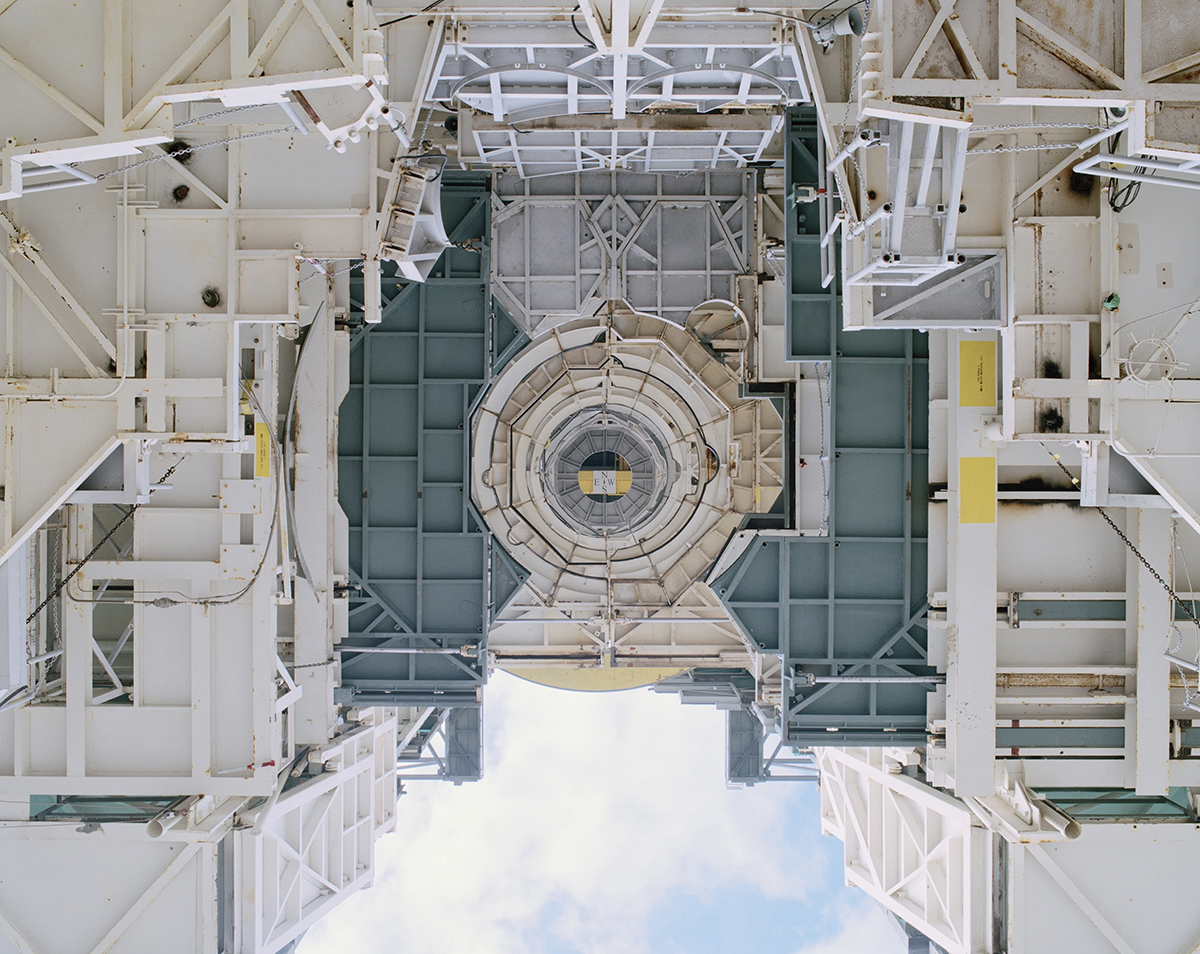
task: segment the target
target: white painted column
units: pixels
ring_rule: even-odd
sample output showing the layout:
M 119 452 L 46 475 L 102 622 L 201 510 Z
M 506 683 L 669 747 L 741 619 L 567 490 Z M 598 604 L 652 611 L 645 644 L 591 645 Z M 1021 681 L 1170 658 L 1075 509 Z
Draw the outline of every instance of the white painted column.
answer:
M 948 537 L 947 755 L 956 793 L 961 797 L 994 793 L 997 539 L 996 524 L 996 447 L 984 435 L 985 426 L 997 417 L 996 374 L 997 343 L 994 335 L 951 335 L 949 386 L 952 404 L 957 406 L 948 471 L 949 487 L 953 501 Z
M 1172 622 L 1172 607 L 1169 593 L 1131 553 L 1127 565 L 1127 620 L 1136 638 L 1136 714 L 1134 719 L 1136 760 L 1135 783 L 1137 795 L 1165 795 L 1168 785 L 1169 737 L 1169 686 L 1170 664 L 1164 655 Z M 1163 509 L 1130 510 L 1126 533 L 1153 568 L 1169 581 L 1172 555 L 1171 511 Z
M 92 604 L 69 600 L 65 586 L 63 592 L 61 619 L 66 689 L 66 775 L 78 777 L 86 775 L 87 710 L 90 706 L 93 692 L 92 681 Z M 63 575 L 70 572 L 69 565 L 82 559 L 92 546 L 92 506 L 84 504 L 68 508 L 70 526 Z M 48 614 L 52 612 L 52 605 L 41 611 Z
M 335 731 L 333 644 L 333 555 L 336 536 L 337 411 L 342 397 L 334 353 L 333 302 L 331 297 L 324 311 L 317 316 L 307 338 L 297 386 L 295 476 L 296 545 L 304 554 L 310 579 L 296 579 L 294 612 L 295 640 L 295 682 L 304 692 L 294 705 L 297 744 L 325 744 Z

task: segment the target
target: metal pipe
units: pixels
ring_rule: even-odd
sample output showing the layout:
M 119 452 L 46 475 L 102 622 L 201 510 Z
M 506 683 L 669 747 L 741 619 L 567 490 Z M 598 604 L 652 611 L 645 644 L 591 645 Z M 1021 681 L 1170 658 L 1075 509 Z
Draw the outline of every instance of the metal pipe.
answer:
M 1164 658 L 1173 664 L 1178 666 L 1183 669 L 1200 674 L 1200 666 L 1195 662 L 1181 659 L 1168 652 L 1163 653 Z
M 19 707 L 32 699 L 33 693 L 27 686 L 21 687 L 3 701 L 0 705 L 0 713 Z
M 67 179 L 46 183 L 39 183 L 23 186 L 22 191 L 23 194 L 29 194 L 90 184 L 78 178 Z
M 1154 176 L 1132 172 L 1125 172 L 1118 170 L 1090 170 L 1082 170 L 1089 174 L 1150 184 L 1156 184 L 1181 187 L 1192 190 L 1200 190 L 1200 182 L 1181 179 Z
M 1176 172 L 1181 171 L 1181 164 L 1156 159 L 1104 153 L 1100 153 L 1079 164 L 1076 169 L 1090 172 L 1097 175 L 1106 175 L 1114 174 L 1109 170 L 1093 171 L 1096 165 L 1105 162 L 1123 166 L 1138 167 L 1168 172 Z
M 287 763 L 277 775 L 274 787 L 265 802 L 257 813 L 252 830 L 254 836 L 259 836 L 272 813 L 287 780 L 293 770 L 309 757 L 310 747 L 306 745 L 292 760 Z
M 159 838 L 164 832 L 177 826 L 186 819 L 187 815 L 186 811 L 166 810 L 146 824 L 146 835 L 151 838 Z
M 1126 119 L 1095 134 L 1081 141 L 1076 147 L 1080 150 L 1085 150 L 1107 138 L 1114 136 L 1127 128 L 1131 122 L 1131 117 Z
M 853 683 L 876 684 L 943 684 L 947 681 L 945 675 L 922 676 L 822 676 L 803 674 L 814 684 L 830 684 Z
M 1122 164 L 1171 172 L 1195 172 L 1200 171 L 1147 159 L 1134 159 L 1127 157 L 1100 154 L 1074 167 L 1076 171 L 1096 176 L 1153 184 L 1175 186 L 1193 190 L 1200 190 L 1200 181 L 1177 178 L 1169 178 L 1149 175 L 1136 172 L 1128 172 L 1118 169 L 1099 169 L 1094 167 L 1101 162 L 1118 162 Z
M 851 236 L 857 236 L 884 218 L 892 215 L 893 209 L 892 203 L 885 202 L 865 219 L 858 223 L 850 232 Z
M 280 101 L 280 106 L 299 132 L 303 135 L 308 135 L 309 131 L 307 126 L 300 115 L 297 112 L 294 105 L 289 101 L 285 99 Z
M 62 655 L 65 650 L 59 649 L 51 651 L 35 656 L 27 658 L 27 665 L 36 665 L 36 664 L 49 661 Z
M 440 655 L 456 655 L 473 656 L 478 648 L 475 644 L 454 648 L 426 647 L 369 647 L 341 646 L 335 647 L 335 651 L 341 653 L 382 653 L 419 655 L 423 654 Z
M 831 224 L 828 230 L 824 235 L 821 242 L 821 247 L 825 248 L 831 243 L 839 228 L 843 225 L 844 219 L 843 217 L 835 215 Z
M 851 285 L 859 283 L 863 279 L 868 277 L 884 264 L 882 258 L 878 258 L 863 267 L 844 280 L 844 285 Z
M 65 164 L 53 164 L 52 168 L 72 176 L 87 184 L 92 184 L 99 181 L 96 177 L 84 171 Z
M 1040 799 L 1035 803 L 1042 822 L 1062 834 L 1070 841 L 1078 838 L 1082 830 L 1079 822 L 1048 803 Z
M 870 131 L 864 129 L 835 155 L 833 159 L 829 161 L 826 167 L 826 171 L 832 171 L 844 160 L 859 149 L 866 148 L 872 139 L 872 135 Z

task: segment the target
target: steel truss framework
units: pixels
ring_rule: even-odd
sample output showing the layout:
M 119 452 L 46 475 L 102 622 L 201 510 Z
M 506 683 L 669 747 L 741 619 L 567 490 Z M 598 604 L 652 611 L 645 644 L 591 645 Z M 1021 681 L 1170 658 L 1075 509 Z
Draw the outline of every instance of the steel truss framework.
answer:
M 712 299 L 739 301 L 738 279 L 749 271 L 753 240 L 754 186 L 752 174 L 735 172 L 662 175 L 610 172 L 569 174 L 542 181 L 536 187 L 511 173 L 500 175 L 493 203 L 493 280 L 496 297 L 527 331 L 551 325 L 556 318 L 594 313 L 605 299 L 625 299 L 634 309 L 658 315 L 683 327 L 695 306 Z
M 757 16 L 734 23 L 657 21 L 658 4 L 625 37 L 620 27 L 611 35 L 600 21 L 621 16 L 621 4 L 608 13 L 594 13 L 589 4 L 574 28 L 569 17 L 525 25 L 521 28 L 483 16 L 460 18 L 439 27 L 422 104 L 426 109 L 457 110 L 459 157 L 466 162 L 512 165 L 523 178 L 573 171 L 626 169 L 651 173 L 741 167 L 761 159 L 779 128 L 778 105 L 809 100 L 791 23 Z
M 1169 104 L 1193 102 L 1200 91 L 1194 74 L 1200 62 L 1200 37 L 1184 3 L 1129 0 L 1094 5 L 1082 10 L 1070 0 L 1035 3 L 1004 0 L 987 7 L 960 0 L 940 0 L 928 5 L 912 5 L 890 0 L 880 0 L 871 17 L 880 36 L 879 55 L 863 73 L 863 97 L 947 97 L 974 100 L 1014 98 L 1144 100 L 1163 104 L 1160 127 L 1150 138 L 1169 142 L 1175 135 L 1162 128 L 1176 110 Z
M 686 105 L 703 113 L 722 106 L 777 106 L 806 99 L 807 91 L 791 27 L 767 20 L 759 22 L 684 24 L 665 22 L 655 23 L 637 50 L 618 54 L 603 53 L 576 33 L 569 22 L 526 26 L 523 36 L 515 36 L 510 24 L 473 21 L 446 24 L 444 42 L 428 87 L 426 103 L 459 100 L 499 121 L 514 122 L 551 115 L 610 113 L 616 118 L 657 105 Z
M 822 831 L 844 842 L 846 878 L 948 951 L 964 954 L 983 950 L 991 928 L 989 915 L 970 888 L 990 866 L 991 835 L 973 824 L 975 818 L 962 802 L 897 771 L 903 765 L 888 759 L 887 749 L 823 749 L 817 750 L 821 776 Z
M 32 66 L 25 50 L 11 51 L 0 45 L 0 70 L 4 70 L 10 105 L 23 124 L 0 153 L 0 200 L 48 190 L 93 184 L 108 171 L 106 159 L 148 156 L 171 163 L 178 174 L 187 177 L 186 158 L 173 159 L 161 146 L 173 140 L 172 120 L 182 122 L 175 105 L 214 102 L 230 108 L 263 105 L 286 127 L 308 132 L 302 110 L 339 150 L 388 119 L 379 87 L 387 84 L 382 39 L 369 4 L 354 10 L 335 0 L 281 0 L 260 5 L 214 0 L 189 5 L 185 15 L 162 22 L 150 0 L 131 0 L 81 8 L 64 4 L 59 12 L 67 29 L 104 36 L 100 55 L 86 57 L 78 74 L 51 58 Z M 0 44 L 7 34 L 21 36 L 46 12 L 31 4 L 8 5 L 0 29 Z M 201 107 L 197 116 L 214 111 Z
M 443 780 L 459 784 L 480 779 L 483 774 L 482 708 L 460 708 L 438 709 L 429 706 L 414 723 L 409 733 L 402 739 L 397 754 L 397 777 L 400 783 L 423 780 Z

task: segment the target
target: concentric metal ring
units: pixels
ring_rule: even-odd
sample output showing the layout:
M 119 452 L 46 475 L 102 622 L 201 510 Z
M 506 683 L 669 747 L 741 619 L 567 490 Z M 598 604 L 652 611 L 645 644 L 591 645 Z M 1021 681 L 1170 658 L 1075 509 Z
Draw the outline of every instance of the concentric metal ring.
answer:
M 542 454 L 541 465 L 547 501 L 560 519 L 581 532 L 594 536 L 632 532 L 652 518 L 663 503 L 672 472 L 663 444 L 651 425 L 637 415 L 601 407 L 585 409 L 563 423 Z M 608 455 L 628 466 L 628 477 L 613 470 L 612 487 L 585 487 L 591 473 L 585 466 Z

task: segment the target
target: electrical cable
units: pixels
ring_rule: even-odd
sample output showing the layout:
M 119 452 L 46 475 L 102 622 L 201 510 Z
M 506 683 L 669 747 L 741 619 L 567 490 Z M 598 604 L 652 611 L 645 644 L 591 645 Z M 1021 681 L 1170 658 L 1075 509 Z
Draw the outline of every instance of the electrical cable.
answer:
M 3 702 L 0 702 L 0 712 L 19 707 L 34 698 L 34 693 L 30 691 L 27 686 L 21 686 L 5 698 Z
M 1132 205 L 1139 195 L 1142 182 L 1135 180 L 1127 181 L 1124 185 L 1118 186 L 1113 178 L 1108 179 L 1110 190 L 1108 200 L 1110 208 L 1114 213 L 1120 213 Z M 1115 154 L 1122 134 L 1119 130 L 1109 141 L 1109 154 Z M 1134 173 L 1154 175 L 1154 170 L 1149 170 L 1145 167 L 1139 166 L 1134 168 Z
M 406 21 L 414 18 L 423 13 L 431 11 L 443 2 L 443 0 L 434 0 L 416 13 L 407 15 L 379 24 L 379 28 L 387 27 L 393 24 Z
M 177 590 L 159 592 L 176 594 L 172 596 L 163 595 L 151 600 L 95 600 L 71 598 L 76 602 L 132 603 L 167 608 L 173 605 L 228 605 L 242 598 L 258 580 L 264 567 L 278 528 L 280 512 L 280 495 L 278 482 L 272 481 L 275 487 L 271 526 L 259 563 L 246 585 L 233 594 L 208 598 L 197 598 L 188 596 Z M 278 440 L 258 399 L 243 380 L 241 385 L 243 393 L 249 398 L 259 416 L 266 424 L 272 452 L 272 458 L 280 474 L 283 469 L 283 455 Z M 91 557 L 142 504 L 136 504 L 88 554 L 63 581 L 59 589 L 66 585 Z M 162 484 L 188 455 L 184 456 L 158 482 Z M 55 593 L 51 595 L 31 616 L 35 615 Z M 284 553 L 283 558 L 288 560 L 288 555 Z
M 237 601 L 249 591 L 259 578 L 274 540 L 279 520 L 280 506 L 278 485 L 276 485 L 272 522 L 260 561 L 249 581 L 241 590 L 230 596 L 212 599 L 187 599 L 182 602 L 204 605 L 223 605 Z M 244 381 L 240 383 L 243 391 L 250 400 L 258 414 L 267 425 L 268 434 L 278 467 L 282 468 L 283 461 L 278 439 L 258 399 Z M 288 555 L 284 554 L 283 559 L 288 559 Z
M 809 15 L 807 19 L 801 21 L 814 28 L 824 25 L 824 23 L 835 19 L 843 13 L 857 6 L 866 4 L 867 12 L 864 16 L 864 22 L 869 14 L 870 0 L 856 0 L 819 23 L 814 24 L 812 19 L 841 0 L 830 0 L 830 1 Z
M 429 181 L 437 181 L 443 174 L 448 163 L 449 156 L 443 153 L 437 152 L 427 152 L 414 156 L 409 156 L 399 157 L 406 161 L 419 162 L 420 160 L 434 158 L 442 160 L 441 167 L 435 177 Z
M 577 5 L 576 11 L 573 11 L 570 17 L 570 21 L 574 30 L 585 42 L 589 46 L 594 50 L 598 52 L 598 47 L 590 38 L 581 31 L 576 21 L 575 12 L 579 11 L 582 7 Z
M 293 434 L 293 423 L 302 363 L 308 348 L 308 342 L 320 314 L 326 303 L 322 300 L 314 314 L 309 330 L 299 348 L 285 422 L 284 433 L 288 448 L 292 451 L 293 460 L 285 460 L 284 484 L 286 513 L 291 529 L 291 537 L 295 550 L 300 571 L 305 579 L 313 584 L 313 578 L 302 552 L 297 531 L 294 502 L 294 490 L 290 487 L 287 475 L 294 465 L 294 454 L 295 442 Z
M 139 502 L 134 504 L 130 509 L 91 549 L 83 559 L 68 573 L 27 617 L 25 622 L 27 627 L 37 616 L 67 585 L 82 569 L 87 563 L 116 532 L 143 505 Z M 157 483 L 159 485 L 163 484 L 189 455 L 185 455 L 167 470 Z M 152 494 L 156 487 L 152 487 L 148 493 Z

